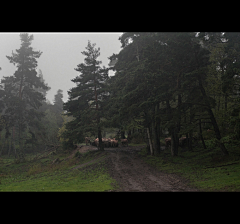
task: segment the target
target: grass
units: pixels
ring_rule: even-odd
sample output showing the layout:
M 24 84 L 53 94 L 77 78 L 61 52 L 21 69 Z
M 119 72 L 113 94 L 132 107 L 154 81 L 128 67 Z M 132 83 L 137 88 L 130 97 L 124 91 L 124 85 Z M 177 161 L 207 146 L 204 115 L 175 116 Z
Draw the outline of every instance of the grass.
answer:
M 92 152 L 82 153 L 79 158 L 77 157 L 52 165 L 52 161 L 57 158 L 66 158 L 67 155 L 61 154 L 52 155 L 47 158 L 40 159 L 35 161 L 28 161 L 16 164 L 13 158 L 6 160 L 2 158 L 0 165 L 0 191 L 32 191 L 36 192 L 41 191 L 80 191 L 84 192 L 89 191 L 105 191 L 114 190 L 113 184 L 117 184 L 109 175 L 105 167 L 104 163 L 97 160 L 79 169 L 71 169 L 74 167 L 90 161 L 96 158 L 98 156 L 100 159 L 106 155 L 99 152 Z
M 111 184 L 112 182 L 108 175 L 102 167 L 99 167 L 87 172 L 83 171 L 75 170 L 71 172 L 58 171 L 48 172 L 44 174 L 40 173 L 36 174 L 33 177 L 32 175 L 27 178 L 21 177 L 17 178 L 17 177 L 6 178 L 1 184 L 0 190 L 3 191 L 102 191 L 111 190 L 112 188 Z
M 180 148 L 178 156 L 172 158 L 170 149 L 161 152 L 160 157 L 155 157 L 148 155 L 146 149 L 144 149 L 139 153 L 144 159 L 147 163 L 159 169 L 168 173 L 174 173 L 189 180 L 189 185 L 197 188 L 203 191 L 240 191 L 240 151 L 238 145 L 230 145 L 225 144 L 229 152 L 229 156 L 222 156 L 219 148 L 210 146 L 207 150 L 199 147 L 194 149 L 192 152 L 188 151 L 184 151 Z

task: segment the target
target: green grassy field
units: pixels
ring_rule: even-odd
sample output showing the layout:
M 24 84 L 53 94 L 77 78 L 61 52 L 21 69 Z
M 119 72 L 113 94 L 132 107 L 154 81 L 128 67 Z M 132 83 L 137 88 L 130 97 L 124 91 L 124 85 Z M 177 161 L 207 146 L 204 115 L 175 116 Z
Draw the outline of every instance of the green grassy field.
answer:
M 26 162 L 15 164 L 13 158 L 8 159 L 4 158 L 0 161 L 0 191 L 75 191 L 80 191 L 84 192 L 91 191 L 107 191 L 115 189 L 112 184 L 116 182 L 108 175 L 103 162 L 99 162 L 101 158 L 105 156 L 103 152 L 102 156 L 97 152 L 88 152 L 83 154 L 82 154 L 80 158 L 74 157 L 66 161 L 63 161 L 58 164 L 51 164 L 54 159 L 58 158 L 61 160 L 67 156 L 63 154 L 58 154 L 34 161 L 30 161 L 28 156 Z M 100 155 L 100 159 L 85 166 L 79 169 L 71 169 L 77 166 L 85 163 L 95 158 Z
M 198 148 L 194 148 L 193 152 L 184 151 L 179 147 L 179 155 L 175 157 L 171 157 L 170 149 L 162 151 L 160 157 L 154 157 L 147 154 L 146 149 L 140 152 L 146 162 L 151 165 L 159 169 L 168 173 L 174 173 L 179 175 L 189 180 L 189 184 L 193 186 L 198 188 L 203 191 L 240 191 L 240 145 L 235 145 L 225 144 L 229 152 L 229 156 L 222 156 L 219 148 L 213 147 L 208 143 L 208 149 Z

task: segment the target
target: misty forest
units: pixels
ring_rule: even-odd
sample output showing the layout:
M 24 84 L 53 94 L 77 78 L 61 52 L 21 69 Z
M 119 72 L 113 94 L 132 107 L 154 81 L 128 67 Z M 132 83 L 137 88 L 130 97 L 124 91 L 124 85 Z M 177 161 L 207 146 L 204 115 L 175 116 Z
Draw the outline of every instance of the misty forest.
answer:
M 4 74 L 0 84 L 0 191 L 2 183 L 14 190 L 13 185 L 17 183 L 8 179 L 9 175 L 20 175 L 17 170 L 23 167 L 21 175 L 25 172 L 28 179 L 33 175 L 62 170 L 61 164 L 76 165 L 98 157 L 110 155 L 112 150 L 125 150 L 125 153 L 141 146 L 137 154 L 150 166 L 165 172 L 177 173 L 192 182 L 192 186 L 205 190 L 240 190 L 240 182 L 238 182 L 240 154 L 239 148 L 240 142 L 240 33 L 220 32 L 168 32 L 125 32 L 119 38 L 122 47 L 118 54 L 108 55 L 109 62 L 108 67 L 102 66 L 99 57 L 102 51 L 97 45 L 89 40 L 84 50 L 78 53 L 84 55 L 84 61 L 80 61 L 75 67 L 76 77 L 72 81 L 74 87 L 68 90 L 68 101 L 63 103 L 63 91 L 60 89 L 56 92 L 54 102 L 50 103 L 46 98 L 46 94 L 52 88 L 44 81 L 44 73 L 38 67 L 38 59 L 42 54 L 41 49 L 35 51 L 31 46 L 35 36 L 25 33 L 20 34 L 21 46 L 5 57 L 17 68 L 14 74 Z M 88 184 L 89 190 L 96 190 L 96 186 L 105 186 L 98 191 L 118 189 L 106 184 L 104 177 L 100 185 L 97 181 L 93 189 Z M 86 168 L 81 174 L 86 182 L 86 175 L 94 175 L 94 166 L 90 171 Z M 96 151 L 82 154 L 77 150 L 87 146 Z M 124 188 L 124 184 L 119 182 L 123 189 L 144 191 L 138 185 Z M 215 173 L 219 173 L 219 181 L 215 180 L 215 184 L 208 182 Z M 95 163 L 100 167 L 97 172 L 106 172 L 103 163 Z M 223 174 L 230 178 L 226 173 L 232 173 L 233 179 L 224 180 Z M 116 172 L 107 177 L 119 181 Z M 67 160 L 63 159 L 74 152 L 74 157 Z M 15 174 L 10 170 L 9 166 L 15 166 Z M 109 70 L 114 71 L 114 75 L 109 76 Z M 46 159 L 36 164 L 37 159 Z M 72 189 L 67 187 L 58 188 L 64 190 Z M 59 190 L 56 187 L 48 190 Z M 156 188 L 146 188 L 152 190 Z

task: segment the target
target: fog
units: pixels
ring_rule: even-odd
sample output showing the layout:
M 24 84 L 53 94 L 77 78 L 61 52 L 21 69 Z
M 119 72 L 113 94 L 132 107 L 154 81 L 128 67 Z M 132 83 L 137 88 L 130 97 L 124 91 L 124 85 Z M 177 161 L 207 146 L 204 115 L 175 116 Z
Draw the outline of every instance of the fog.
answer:
M 58 89 L 63 89 L 63 100 L 65 103 L 68 99 L 67 91 L 76 85 L 70 80 L 80 74 L 73 69 L 78 67 L 77 65 L 84 62 L 84 56 L 80 53 L 85 50 L 89 39 L 92 43 L 96 43 L 96 48 L 100 47 L 100 55 L 98 59 L 102 61 L 101 66 L 108 66 L 109 61 L 108 57 L 114 53 L 117 54 L 121 48 L 121 44 L 118 38 L 123 33 L 46 33 L 37 33 L 26 32 L 33 35 L 34 39 L 31 46 L 35 50 L 43 52 L 41 56 L 38 60 L 38 65 L 37 69 L 41 70 L 45 81 L 51 88 L 47 93 L 46 98 L 52 103 L 55 95 Z M 6 56 L 11 56 L 14 51 L 20 48 L 21 43 L 19 33 L 0 33 L 0 66 L 2 69 L 0 72 L 0 80 L 5 76 L 13 75 L 17 67 L 10 63 Z M 109 75 L 114 75 L 111 71 Z

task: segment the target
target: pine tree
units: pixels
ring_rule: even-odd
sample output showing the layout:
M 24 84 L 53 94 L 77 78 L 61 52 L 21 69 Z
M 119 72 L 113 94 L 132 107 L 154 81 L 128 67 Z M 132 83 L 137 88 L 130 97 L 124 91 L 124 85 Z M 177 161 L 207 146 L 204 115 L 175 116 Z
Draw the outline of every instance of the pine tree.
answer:
M 115 77 L 111 78 L 113 92 L 111 92 L 112 102 L 113 111 L 119 107 L 119 112 L 115 114 L 119 119 L 131 123 L 131 119 L 137 115 L 144 114 L 145 125 L 150 139 L 153 132 L 154 148 L 151 153 L 158 152 L 159 146 L 158 142 L 159 140 L 156 136 L 160 135 L 158 126 L 160 117 L 164 128 L 168 128 L 170 132 L 172 141 L 171 151 L 173 156 L 178 154 L 178 144 L 181 131 L 183 119 L 188 120 L 184 127 L 189 126 L 184 130 L 189 132 L 190 148 L 193 132 L 193 128 L 199 128 L 199 122 L 193 122 L 196 115 L 196 110 L 202 109 L 203 113 L 207 113 L 215 128 L 217 139 L 221 140 L 217 124 L 211 110 L 214 100 L 205 93 L 205 80 L 209 56 L 209 52 L 199 41 L 196 37 L 196 33 L 125 33 L 119 38 L 123 48 L 118 55 L 114 55 L 109 58 L 117 60 L 117 62 L 114 66 L 116 73 Z M 223 144 L 221 144 L 221 148 L 224 154 L 227 154 Z
M 63 103 L 64 103 L 62 99 L 63 99 L 63 90 L 59 89 L 57 92 L 57 93 L 54 97 L 54 106 L 56 110 L 57 113 L 62 113 L 63 109 Z
M 42 52 L 38 51 L 34 51 L 31 45 L 34 36 L 26 33 L 22 33 L 24 34 L 20 34 L 21 46 L 20 48 L 16 50 L 16 53 L 12 52 L 12 56 L 5 56 L 9 59 L 10 63 L 13 63 L 17 68 L 13 76 L 6 77 L 1 81 L 4 85 L 5 93 L 5 99 L 4 101 L 7 107 L 4 115 L 11 117 L 11 121 L 13 126 L 18 128 L 18 136 L 21 154 L 24 154 L 23 148 L 23 144 L 22 133 L 29 125 L 31 121 L 35 118 L 40 119 L 43 115 L 36 111 L 41 106 L 41 102 L 45 99 L 42 93 L 41 93 L 35 89 L 41 88 L 47 90 L 49 89 L 41 80 L 37 75 L 37 59 L 41 56 Z
M 57 92 L 57 94 L 55 94 L 54 99 L 53 111 L 55 114 L 57 120 L 57 124 L 59 128 L 62 126 L 64 120 L 63 119 L 61 115 L 62 115 L 63 111 L 63 103 L 64 103 L 62 99 L 63 99 L 63 90 L 59 89 Z
M 64 110 L 67 110 L 67 115 L 72 115 L 75 119 L 69 125 L 76 130 L 80 127 L 82 131 L 77 131 L 76 134 L 80 132 L 82 133 L 91 133 L 96 136 L 96 132 L 99 139 L 99 145 L 101 150 L 103 150 L 102 138 L 101 129 L 101 118 L 103 117 L 102 102 L 103 104 L 104 95 L 107 95 L 105 84 L 108 77 L 108 70 L 103 65 L 103 68 L 100 67 L 101 61 L 97 60 L 100 54 L 100 48 L 96 49 L 95 46 L 97 44 L 93 44 L 89 41 L 85 51 L 81 52 L 85 57 L 84 62 L 80 64 L 74 69 L 80 73 L 77 77 L 72 80 L 77 86 L 68 91 L 69 97 L 69 101 L 64 104 Z M 68 128 L 68 125 L 65 126 Z
M 44 97 L 45 98 L 46 98 L 47 90 L 48 92 L 51 88 L 52 87 L 48 87 L 48 89 L 43 88 L 39 87 L 40 88 L 33 88 L 36 90 L 41 93 Z M 44 85 L 48 86 L 47 83 L 45 83 L 45 81 L 43 77 L 43 75 L 41 69 L 38 69 L 38 74 L 37 74 L 40 79 L 41 82 L 44 83 Z

